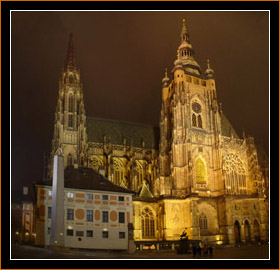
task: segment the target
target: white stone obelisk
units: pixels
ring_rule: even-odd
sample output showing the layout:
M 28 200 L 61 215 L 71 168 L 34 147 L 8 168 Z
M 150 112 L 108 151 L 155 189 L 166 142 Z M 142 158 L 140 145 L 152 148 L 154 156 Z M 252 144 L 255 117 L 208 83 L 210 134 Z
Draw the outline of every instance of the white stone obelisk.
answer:
M 52 191 L 52 200 L 51 221 L 50 242 L 50 246 L 54 248 L 60 248 L 64 247 L 64 159 L 61 147 L 60 147 L 54 156 L 53 176 Z

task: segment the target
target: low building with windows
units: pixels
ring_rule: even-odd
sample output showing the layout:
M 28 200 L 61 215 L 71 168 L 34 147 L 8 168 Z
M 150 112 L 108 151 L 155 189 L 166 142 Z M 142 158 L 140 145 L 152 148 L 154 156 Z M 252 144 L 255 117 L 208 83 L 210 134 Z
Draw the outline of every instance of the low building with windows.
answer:
M 12 232 L 11 237 L 13 242 L 17 242 L 32 243 L 34 242 L 35 232 L 35 210 L 33 201 L 33 197 L 28 191 L 28 187 L 23 187 L 23 193 L 16 198 L 12 198 L 11 211 L 11 228 Z
M 100 174 L 89 168 L 76 168 L 72 167 L 67 167 L 64 171 L 64 247 L 75 248 L 108 249 L 117 249 L 124 250 L 128 249 L 128 235 L 129 233 L 128 226 L 132 221 L 132 196 L 134 192 L 119 186 L 115 185 Z M 47 246 L 51 245 L 50 244 L 52 209 L 52 180 L 48 180 L 36 184 L 36 205 L 37 209 L 36 224 L 36 245 Z

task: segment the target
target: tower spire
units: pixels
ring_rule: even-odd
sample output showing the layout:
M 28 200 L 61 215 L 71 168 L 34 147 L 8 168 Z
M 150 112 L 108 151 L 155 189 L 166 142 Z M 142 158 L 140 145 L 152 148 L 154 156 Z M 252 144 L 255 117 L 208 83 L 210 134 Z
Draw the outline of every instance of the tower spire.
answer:
M 174 62 L 175 66 L 178 64 L 178 61 L 181 61 L 183 68 L 186 72 L 194 74 L 200 76 L 201 72 L 199 64 L 195 61 L 194 56 L 194 51 L 190 42 L 189 35 L 186 25 L 186 21 L 184 18 L 182 21 L 182 30 L 180 36 L 181 38 L 181 42 L 178 49 L 179 50 L 179 54 L 177 56 L 177 60 Z
M 182 20 L 183 26 L 182 24 L 181 39 L 181 43 L 185 41 L 188 42 L 189 40 L 189 36 L 186 25 L 186 20 L 184 19 Z
M 67 70 L 72 70 L 77 69 L 76 59 L 75 56 L 74 51 L 73 38 L 73 34 L 71 33 L 70 32 L 69 39 L 67 54 L 66 56 L 64 69 Z

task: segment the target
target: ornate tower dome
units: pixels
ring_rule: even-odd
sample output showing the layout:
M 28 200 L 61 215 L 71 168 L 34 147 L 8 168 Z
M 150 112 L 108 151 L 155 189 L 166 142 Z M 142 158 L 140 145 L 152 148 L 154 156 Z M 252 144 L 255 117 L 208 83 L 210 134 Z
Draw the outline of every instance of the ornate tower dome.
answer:
M 181 33 L 180 38 L 181 36 L 181 43 L 178 48 L 177 56 L 177 60 L 174 63 L 175 67 L 182 65 L 183 68 L 186 73 L 190 73 L 196 75 L 201 75 L 201 70 L 199 65 L 194 58 L 194 51 L 190 42 L 189 34 L 186 27 L 185 19 L 183 19 L 183 24 Z

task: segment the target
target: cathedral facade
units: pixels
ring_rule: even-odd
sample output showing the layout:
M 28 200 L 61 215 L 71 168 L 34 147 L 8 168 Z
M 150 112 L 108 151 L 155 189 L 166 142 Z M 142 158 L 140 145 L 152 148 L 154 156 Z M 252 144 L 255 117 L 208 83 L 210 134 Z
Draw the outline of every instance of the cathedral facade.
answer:
M 134 191 L 133 208 L 134 241 L 139 242 L 159 243 L 179 240 L 181 232 L 186 231 L 189 238 L 215 244 L 232 244 L 242 242 L 268 240 L 269 219 L 268 214 L 267 178 L 263 175 L 258 161 L 257 150 L 252 137 L 239 137 L 224 114 L 218 101 L 213 71 L 208 60 L 208 66 L 204 74 L 194 57 L 194 53 L 184 19 L 183 22 L 181 40 L 170 79 L 166 71 L 162 83 L 162 106 L 160 114 L 159 128 L 146 125 L 94 118 L 90 118 L 86 114 L 83 97 L 83 87 L 80 77 L 80 71 L 75 60 L 72 35 L 70 38 L 66 60 L 61 73 L 57 105 L 55 114 L 54 135 L 52 143 L 51 162 L 58 147 L 63 148 L 65 168 L 71 166 L 75 168 L 83 167 L 90 168 L 102 174 L 113 183 Z M 52 166 L 49 165 L 49 175 L 52 175 Z

